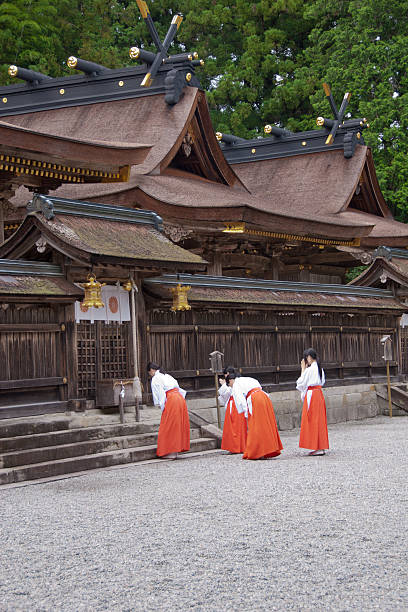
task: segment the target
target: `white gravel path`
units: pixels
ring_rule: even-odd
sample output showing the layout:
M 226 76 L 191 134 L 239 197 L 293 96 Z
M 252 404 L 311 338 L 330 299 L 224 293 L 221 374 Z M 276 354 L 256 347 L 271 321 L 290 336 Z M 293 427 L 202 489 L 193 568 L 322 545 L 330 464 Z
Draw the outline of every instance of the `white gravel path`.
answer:
M 284 453 L 279 459 L 251 462 L 223 454 L 102 471 L 70 479 L 0 491 L 0 611 L 110 611 L 180 611 L 187 610 L 238 611 L 275 610 L 408 611 L 407 500 L 408 418 L 381 418 L 335 425 L 329 429 L 331 452 L 324 457 L 307 457 L 297 448 L 298 432 L 283 432 Z

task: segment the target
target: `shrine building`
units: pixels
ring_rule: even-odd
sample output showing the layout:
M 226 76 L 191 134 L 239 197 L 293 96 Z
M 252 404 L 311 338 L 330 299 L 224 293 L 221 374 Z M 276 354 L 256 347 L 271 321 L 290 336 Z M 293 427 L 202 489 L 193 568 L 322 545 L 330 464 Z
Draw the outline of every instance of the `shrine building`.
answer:
M 366 118 L 344 119 L 348 93 L 338 109 L 327 85 L 325 91 L 334 117 L 318 119 L 318 129 L 296 134 L 278 126 L 266 126 L 264 137 L 248 140 L 217 132 L 212 123 L 206 96 L 199 82 L 200 59 L 193 53 L 168 55 L 168 45 L 153 53 L 134 47 L 129 51 L 135 65 L 113 70 L 79 58 L 68 58 L 73 75 L 55 79 L 14 65 L 9 71 L 23 82 L 0 88 L 0 252 L 2 306 L 0 310 L 0 336 L 5 358 L 0 375 L 0 419 L 97 405 L 103 380 L 134 379 L 142 382 L 144 402 L 147 398 L 146 361 L 157 361 L 176 377 L 192 399 L 210 397 L 214 378 L 209 366 L 209 353 L 217 349 L 245 374 L 258 378 L 269 392 L 293 389 L 304 349 L 312 345 L 320 355 L 330 387 L 383 382 L 385 373 L 380 337 L 390 334 L 395 352 L 390 371 L 396 382 L 407 371 L 401 349 L 400 320 L 407 308 L 401 286 L 406 286 L 405 255 L 408 244 L 408 226 L 395 221 L 380 190 L 370 149 L 364 141 Z M 101 308 L 83 306 L 83 287 L 92 278 L 101 285 Z M 347 269 L 373 262 L 370 269 L 348 286 L 345 281 Z M 402 253 L 398 265 L 378 253 Z M 179 25 L 176 19 L 170 29 L 173 37 Z

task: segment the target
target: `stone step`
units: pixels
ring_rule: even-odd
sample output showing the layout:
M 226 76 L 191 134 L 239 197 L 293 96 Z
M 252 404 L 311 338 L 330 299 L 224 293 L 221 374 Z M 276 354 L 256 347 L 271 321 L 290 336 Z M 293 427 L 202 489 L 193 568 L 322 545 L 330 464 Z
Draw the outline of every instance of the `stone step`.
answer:
M 19 436 L 24 436 L 34 434 L 38 434 L 47 432 L 65 430 L 70 428 L 70 418 L 66 416 L 59 416 L 53 415 L 52 418 L 45 416 L 23 419 L 9 419 L 4 421 L 0 421 L 0 438 L 7 438 Z
M 62 444 L 68 444 L 92 440 L 123 436 L 157 432 L 158 428 L 156 425 L 141 423 L 133 423 L 131 424 L 111 424 L 94 427 L 84 427 L 51 431 L 11 437 L 0 438 L 0 454 L 10 452 L 50 446 L 56 446 Z
M 68 409 L 68 401 L 50 401 L 48 402 L 37 402 L 29 404 L 8 404 L 5 406 L 0 406 L 0 419 L 10 419 L 15 418 L 17 414 L 19 417 L 29 417 L 48 414 L 63 413 Z
M 13 467 L 0 469 L 0 485 L 15 483 L 29 480 L 45 478 L 82 471 L 147 460 L 156 458 L 156 445 L 148 445 L 139 447 L 107 451 L 78 457 L 72 457 L 50 461 L 41 462 L 36 464 Z M 206 451 L 217 448 L 217 441 L 212 438 L 199 438 L 191 440 L 191 447 L 190 452 Z
M 116 437 L 109 437 L 91 440 L 86 439 L 82 441 L 68 444 L 61 444 L 53 446 L 46 446 L 38 448 L 23 450 L 0 454 L 0 468 L 7 468 L 53 461 L 75 457 L 100 453 L 116 450 L 131 448 L 143 447 L 157 444 L 157 432 L 132 435 L 120 435 Z M 190 431 L 190 439 L 194 440 L 200 438 L 200 432 L 197 428 Z

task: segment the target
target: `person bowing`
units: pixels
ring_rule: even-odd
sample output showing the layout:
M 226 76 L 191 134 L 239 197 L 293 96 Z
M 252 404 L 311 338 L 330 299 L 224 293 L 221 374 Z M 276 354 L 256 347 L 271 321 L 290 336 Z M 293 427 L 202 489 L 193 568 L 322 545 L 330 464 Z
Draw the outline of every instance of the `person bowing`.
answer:
M 283 448 L 278 431 L 272 403 L 268 395 L 263 391 L 259 381 L 250 377 L 239 377 L 234 373 L 226 375 L 226 384 L 232 388 L 232 396 L 235 402 L 236 408 L 238 413 L 244 413 L 248 420 L 248 430 L 246 447 L 243 455 L 243 459 L 257 459 L 274 457 L 278 456 Z
M 225 376 L 233 373 L 240 377 L 239 373 L 233 366 L 228 366 L 223 371 L 224 376 L 219 379 L 221 385 L 219 391 L 219 400 L 224 404 L 226 409 L 225 414 L 222 440 L 221 445 L 221 449 L 229 451 L 232 454 L 237 454 L 244 453 L 247 439 L 247 420 L 244 413 L 238 413 L 232 393 L 232 387 L 226 385 Z
M 148 373 L 151 378 L 151 385 L 154 405 L 159 405 L 162 411 L 157 443 L 157 455 L 163 458 L 176 459 L 178 453 L 190 450 L 190 427 L 188 411 L 185 399 L 186 391 L 180 388 L 177 381 L 162 368 L 157 364 L 153 362 L 149 362 L 147 366 Z

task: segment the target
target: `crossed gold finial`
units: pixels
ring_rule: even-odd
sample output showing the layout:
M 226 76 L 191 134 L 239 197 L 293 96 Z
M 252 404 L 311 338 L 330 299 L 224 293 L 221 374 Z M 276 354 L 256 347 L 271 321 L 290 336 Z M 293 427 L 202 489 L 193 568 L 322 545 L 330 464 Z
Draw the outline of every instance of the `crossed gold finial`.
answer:
M 145 0 L 136 0 L 138 7 L 145 22 L 149 30 L 156 47 L 157 51 L 149 70 L 146 74 L 140 86 L 146 87 L 150 86 L 164 60 L 167 58 L 167 52 L 183 20 L 183 15 L 179 14 L 174 15 L 170 26 L 162 44 L 150 14 L 148 6 Z M 131 57 L 140 57 L 140 51 L 136 47 L 131 49 L 130 53 Z
M 332 95 L 330 87 L 327 83 L 323 83 L 323 88 L 326 96 L 328 100 L 334 116 L 334 121 L 331 127 L 331 131 L 326 140 L 325 144 L 329 145 L 333 143 L 338 128 L 340 124 L 343 120 L 346 109 L 352 93 L 346 92 L 344 96 L 339 110 L 338 111 Z M 324 118 L 319 117 L 318 120 L 320 120 L 320 125 L 324 125 Z

